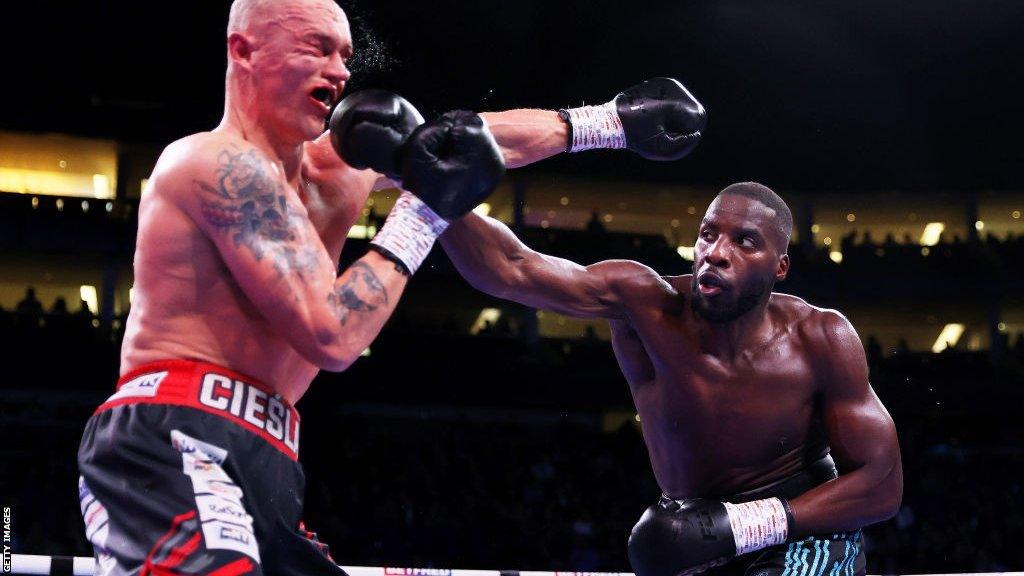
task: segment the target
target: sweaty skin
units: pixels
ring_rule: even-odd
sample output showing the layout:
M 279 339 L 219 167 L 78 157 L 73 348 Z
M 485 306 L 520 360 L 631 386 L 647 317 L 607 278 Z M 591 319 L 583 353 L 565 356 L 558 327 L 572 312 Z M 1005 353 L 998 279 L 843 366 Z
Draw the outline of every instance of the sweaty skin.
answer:
M 528 249 L 500 222 L 473 214 L 449 228 L 440 240 L 459 271 L 475 287 L 496 296 L 577 317 L 610 319 L 614 353 L 630 386 L 656 480 L 665 495 L 675 499 L 698 497 L 718 498 L 760 488 L 787 477 L 828 452 L 829 445 L 842 475 L 791 501 L 794 535 L 852 530 L 893 516 L 903 495 L 900 456 L 893 422 L 869 385 L 864 350 L 851 324 L 836 311 L 817 308 L 793 296 L 770 292 L 771 283 L 785 278 L 790 262 L 781 256 L 777 232 L 769 222 L 772 211 L 753 199 L 723 194 L 708 208 L 695 249 L 695 271 L 716 273 L 722 280 L 718 289 L 703 284 L 694 292 L 694 276 L 662 277 L 639 262 L 607 261 L 585 267 Z M 758 279 L 768 279 L 754 307 L 731 321 L 710 322 L 693 310 L 695 297 L 714 307 L 729 308 L 743 286 L 758 287 Z
M 347 20 L 341 9 L 331 0 L 294 0 L 271 3 L 228 34 L 228 66 L 224 118 L 213 131 L 191 135 L 169 145 L 160 157 L 140 203 L 133 302 L 121 353 L 121 374 L 149 361 L 178 358 L 201 360 L 230 368 L 263 382 L 294 404 L 320 369 L 345 370 L 371 342 L 397 303 L 408 279 L 390 262 L 372 251 L 339 275 L 336 268 L 343 244 L 373 188 L 394 185 L 376 172 L 355 170 L 337 157 L 324 130 L 325 120 L 350 76 L 346 63 L 354 50 Z M 484 115 L 510 167 L 519 166 L 563 151 L 567 127 L 550 111 L 518 110 Z

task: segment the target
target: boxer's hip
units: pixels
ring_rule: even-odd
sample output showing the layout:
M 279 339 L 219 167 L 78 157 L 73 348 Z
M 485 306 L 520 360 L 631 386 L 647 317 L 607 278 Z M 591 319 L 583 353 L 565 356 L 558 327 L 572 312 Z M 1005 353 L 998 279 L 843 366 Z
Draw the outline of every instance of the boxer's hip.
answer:
M 143 365 L 120 379 L 117 391 L 98 408 L 87 424 L 78 453 L 81 504 L 87 532 L 104 574 L 130 573 L 140 567 L 174 566 L 185 571 L 206 572 L 201 566 L 230 566 L 246 564 L 273 574 L 345 574 L 331 562 L 318 543 L 299 529 L 305 480 L 298 458 L 299 417 L 293 408 L 259 382 L 222 367 L 196 362 L 175 360 Z
M 96 409 L 93 419 L 109 411 L 152 412 L 160 406 L 159 412 L 187 419 L 197 410 L 216 417 L 220 420 L 210 420 L 215 428 L 238 429 L 251 433 L 293 461 L 298 459 L 300 420 L 298 412 L 285 400 L 268 386 L 238 372 L 212 364 L 188 360 L 166 360 L 143 364 L 120 378 L 115 393 Z

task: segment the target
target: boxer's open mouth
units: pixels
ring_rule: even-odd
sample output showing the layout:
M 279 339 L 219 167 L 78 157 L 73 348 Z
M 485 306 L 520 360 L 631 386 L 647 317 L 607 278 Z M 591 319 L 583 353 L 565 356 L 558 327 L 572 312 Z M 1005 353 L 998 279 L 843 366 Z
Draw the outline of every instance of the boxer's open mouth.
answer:
M 712 296 L 716 295 L 727 289 L 728 287 L 727 283 L 717 275 L 713 273 L 705 272 L 698 277 L 698 286 L 700 291 L 703 295 Z
M 311 97 L 329 108 L 333 105 L 334 95 L 331 89 L 324 87 L 315 88 L 311 93 Z

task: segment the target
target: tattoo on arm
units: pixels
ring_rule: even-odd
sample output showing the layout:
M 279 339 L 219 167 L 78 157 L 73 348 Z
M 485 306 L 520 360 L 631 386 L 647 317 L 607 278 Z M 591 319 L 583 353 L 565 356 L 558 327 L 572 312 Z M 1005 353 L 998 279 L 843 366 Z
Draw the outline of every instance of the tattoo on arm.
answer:
M 319 267 L 321 256 L 306 240 L 302 218 L 289 206 L 283 184 L 268 173 L 268 167 L 255 150 L 224 149 L 219 156 L 219 163 L 213 183 L 195 180 L 198 187 L 207 194 L 201 198 L 201 212 L 206 222 L 231 234 L 234 246 L 247 248 L 258 262 L 269 257 L 281 278 L 293 272 L 303 278 Z
M 370 266 L 362 262 L 356 262 L 350 268 L 350 275 L 343 284 L 335 288 L 328 296 L 328 302 L 336 312 L 342 325 L 346 324 L 349 314 L 353 312 L 371 312 L 382 306 L 386 306 L 389 301 L 387 293 L 383 285 Z

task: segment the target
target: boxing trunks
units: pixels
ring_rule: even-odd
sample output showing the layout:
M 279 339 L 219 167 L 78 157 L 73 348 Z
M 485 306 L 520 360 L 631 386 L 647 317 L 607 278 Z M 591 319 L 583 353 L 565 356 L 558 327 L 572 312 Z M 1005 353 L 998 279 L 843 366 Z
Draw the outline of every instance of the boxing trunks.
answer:
M 701 574 L 708 576 L 864 576 L 866 569 L 866 561 L 861 530 L 856 531 L 814 535 L 786 544 L 777 545 L 736 557 L 723 565 L 708 569 Z M 740 503 L 774 497 L 790 500 L 838 476 L 832 457 L 827 455 L 794 475 L 765 487 L 719 499 L 725 502 Z M 662 496 L 657 505 L 669 510 L 679 508 L 679 502 Z
M 304 574 L 347 574 L 332 561 L 325 546 L 300 524 L 305 478 L 298 461 L 299 415 L 285 400 L 251 378 L 215 365 L 183 360 L 168 360 L 143 365 L 120 378 L 116 392 L 97 409 L 87 424 L 78 453 L 80 502 L 88 538 L 94 547 L 98 574 L 209 574 L 219 576 L 250 574 L 300 575 Z

